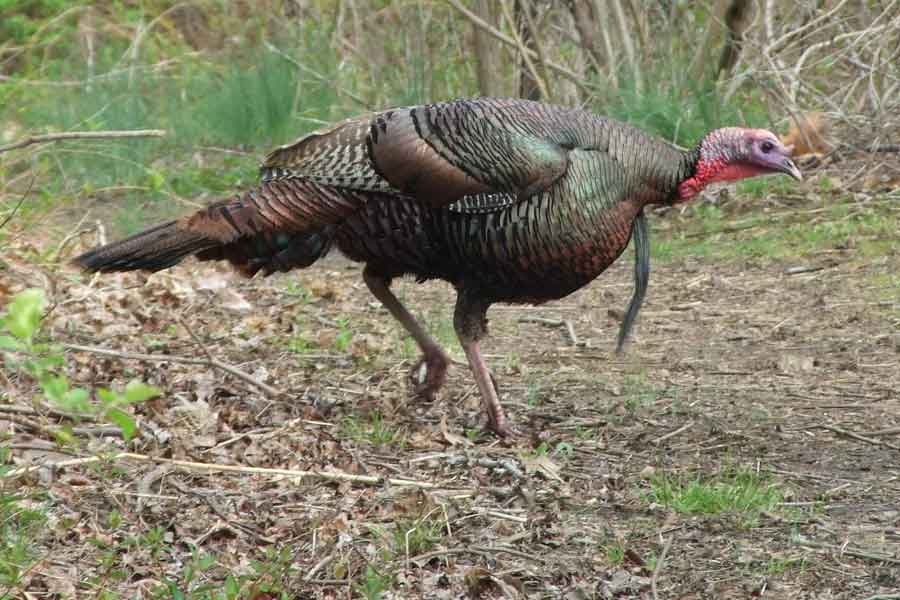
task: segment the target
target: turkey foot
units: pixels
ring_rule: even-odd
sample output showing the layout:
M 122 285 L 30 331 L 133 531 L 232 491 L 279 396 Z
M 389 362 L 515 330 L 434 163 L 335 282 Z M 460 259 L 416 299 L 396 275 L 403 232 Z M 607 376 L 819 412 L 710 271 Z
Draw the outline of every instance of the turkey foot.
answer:
M 371 292 L 414 339 L 422 352 L 422 357 L 412 368 L 409 373 L 409 380 L 415 394 L 430 401 L 445 382 L 447 369 L 451 359 L 435 340 L 429 336 L 423 327 L 390 290 L 390 278 L 367 266 L 363 273 L 364 281 Z
M 409 381 L 415 394 L 429 401 L 433 401 L 436 394 L 445 382 L 447 370 L 451 360 L 441 348 L 435 348 L 424 353 L 422 357 L 409 371 Z

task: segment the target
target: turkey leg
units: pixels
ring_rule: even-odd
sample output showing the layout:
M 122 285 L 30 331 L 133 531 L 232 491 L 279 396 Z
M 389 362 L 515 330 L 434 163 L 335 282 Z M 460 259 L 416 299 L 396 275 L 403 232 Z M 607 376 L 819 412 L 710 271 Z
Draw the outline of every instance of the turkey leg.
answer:
M 373 271 L 367 267 L 363 273 L 363 278 L 370 291 L 415 340 L 424 356 L 410 369 L 409 377 L 416 393 L 430 401 L 445 382 L 447 369 L 451 359 L 435 340 L 431 338 L 414 317 L 403 305 L 390 289 L 390 279 Z
M 487 322 L 486 318 L 487 304 L 462 290 L 459 291 L 454 316 L 454 326 L 462 347 L 466 355 L 472 372 L 478 387 L 488 419 L 487 428 L 498 435 L 504 437 L 516 433 L 509 425 L 504 411 L 500 403 L 495 383 L 482 355 L 479 342 L 487 333 Z

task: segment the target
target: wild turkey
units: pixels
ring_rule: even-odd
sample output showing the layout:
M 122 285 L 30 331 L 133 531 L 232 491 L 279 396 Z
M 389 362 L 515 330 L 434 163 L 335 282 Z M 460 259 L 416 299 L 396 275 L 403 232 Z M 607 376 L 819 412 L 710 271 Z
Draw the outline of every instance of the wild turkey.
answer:
M 630 126 L 580 110 L 521 100 L 479 98 L 388 110 L 350 119 L 274 150 L 263 162 L 259 186 L 199 211 L 88 252 L 74 259 L 87 271 L 163 270 L 194 254 L 199 260 L 227 260 L 245 276 L 307 267 L 335 247 L 352 260 L 364 263 L 363 279 L 371 292 L 417 341 L 424 356 L 411 372 L 419 374 L 417 392 L 430 397 L 443 384 L 450 359 L 389 289 L 393 278 L 411 274 L 421 281 L 442 278 L 457 289 L 454 325 L 483 400 L 489 428 L 502 436 L 511 431 L 478 343 L 486 335 L 486 311 L 495 302 L 538 304 L 563 297 L 589 283 L 619 257 L 633 236 L 636 250 L 635 291 L 618 337 L 620 350 L 643 300 L 649 274 L 649 243 L 644 207 L 649 204 L 672 205 L 688 200 L 710 183 L 781 172 L 801 180 L 801 174 L 789 157 L 791 152 L 770 131 L 729 127 L 709 132 L 693 150 L 684 151 Z

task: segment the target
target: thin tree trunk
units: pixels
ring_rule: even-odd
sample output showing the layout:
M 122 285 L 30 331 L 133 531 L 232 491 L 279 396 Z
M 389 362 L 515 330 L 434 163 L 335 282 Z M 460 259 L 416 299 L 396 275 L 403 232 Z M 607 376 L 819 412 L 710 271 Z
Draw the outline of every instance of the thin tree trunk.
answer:
M 622 44 L 625 50 L 625 54 L 628 61 L 635 87 L 639 93 L 642 89 L 642 78 L 640 65 L 638 64 L 631 32 L 620 0 L 610 0 L 619 27 Z
M 612 37 L 608 27 L 609 19 L 609 13 L 606 0 L 593 0 L 593 13 L 600 30 L 606 54 L 606 62 L 608 74 L 611 78 L 614 87 L 618 88 L 618 67 L 612 41 Z
M 520 66 L 519 97 L 531 100 L 542 100 L 542 85 L 533 63 L 523 51 L 522 62 Z M 517 37 L 523 48 L 535 51 L 535 41 L 527 24 L 527 20 L 524 12 L 530 9 L 521 2 L 516 0 L 514 7 L 514 16 L 512 25 L 518 32 Z
M 725 41 L 719 61 L 717 71 L 717 77 L 729 76 L 737 62 L 743 45 L 744 35 L 752 20 L 754 3 L 750 0 L 732 0 L 725 14 L 725 24 L 727 29 Z
M 499 43 L 481 28 L 473 26 L 475 60 L 476 58 L 476 72 L 479 94 L 486 96 L 503 96 L 503 79 L 500 75 L 500 65 L 499 54 L 501 50 Z M 496 28 L 499 23 L 499 3 L 495 0 L 476 0 L 474 13 L 487 23 Z

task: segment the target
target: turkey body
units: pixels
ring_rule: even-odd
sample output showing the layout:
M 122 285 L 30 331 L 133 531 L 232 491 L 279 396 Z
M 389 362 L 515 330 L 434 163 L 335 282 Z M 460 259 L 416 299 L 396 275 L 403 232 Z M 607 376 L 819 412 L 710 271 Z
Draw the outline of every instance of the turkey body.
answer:
M 227 260 L 246 276 L 307 267 L 335 247 L 352 260 L 365 263 L 364 279 L 369 289 L 420 345 L 424 359 L 412 370 L 418 373 L 417 391 L 429 396 L 442 385 L 450 359 L 389 290 L 391 279 L 404 275 L 449 281 L 458 291 L 453 323 L 483 397 L 491 428 L 501 433 L 508 431 L 495 387 L 480 352 L 479 341 L 486 333 L 486 310 L 494 302 L 539 303 L 563 297 L 592 281 L 620 256 L 633 236 L 636 248 L 635 291 L 619 336 L 620 347 L 644 297 L 649 261 L 645 205 L 674 203 L 698 169 L 702 146 L 686 152 L 628 125 L 579 110 L 520 100 L 479 98 L 388 110 L 350 119 L 275 150 L 263 162 L 259 186 L 180 219 L 161 224 L 123 240 L 89 251 L 75 261 L 92 271 L 157 270 L 172 266 L 191 254 L 202 260 Z
M 352 199 L 353 208 L 323 234 L 351 259 L 362 262 L 387 277 L 411 274 L 421 280 L 437 278 L 476 291 L 487 301 L 540 302 L 564 297 L 597 277 L 623 252 L 630 238 L 632 225 L 645 204 L 669 200 L 691 168 L 683 153 L 637 129 L 584 111 L 518 100 L 480 99 L 393 110 L 344 122 L 323 133 L 317 133 L 273 152 L 262 168 L 263 183 L 305 178 Z M 266 263 L 272 249 L 264 247 L 258 256 L 245 256 L 249 269 L 289 270 L 293 263 Z M 299 242 L 282 238 L 282 248 Z M 305 244 L 306 230 L 297 238 Z
M 540 303 L 564 297 L 590 282 L 618 258 L 629 243 L 632 224 L 640 208 L 637 203 L 624 202 L 607 210 L 597 210 L 584 224 L 585 230 L 551 232 L 549 224 L 567 218 L 565 205 L 542 195 L 502 207 L 483 211 L 473 210 L 435 209 L 414 201 L 390 200 L 369 202 L 335 232 L 336 247 L 350 259 L 366 263 L 368 268 L 389 279 L 405 275 L 415 276 L 418 280 L 441 279 L 477 294 L 487 302 Z M 545 233 L 546 239 L 539 239 L 538 233 Z

